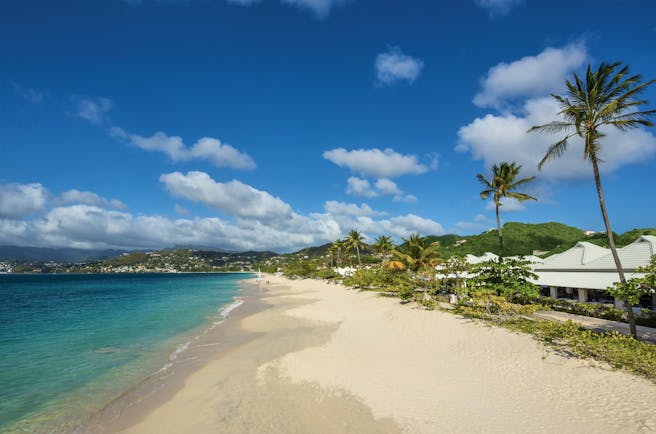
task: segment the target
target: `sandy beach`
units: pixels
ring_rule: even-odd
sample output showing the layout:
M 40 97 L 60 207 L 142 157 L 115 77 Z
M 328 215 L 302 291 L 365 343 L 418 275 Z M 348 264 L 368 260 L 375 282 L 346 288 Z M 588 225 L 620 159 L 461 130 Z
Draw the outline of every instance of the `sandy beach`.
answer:
M 656 384 L 625 373 L 592 366 L 591 362 L 566 357 L 547 351 L 529 336 L 477 323 L 448 313 L 423 310 L 411 304 L 403 305 L 397 300 L 312 280 L 292 280 L 268 276 L 269 284 L 261 284 L 263 308 L 243 315 L 232 325 L 242 336 L 188 372 L 178 386 L 154 405 L 136 406 L 131 415 L 105 427 L 107 431 L 133 433 L 223 432 L 228 433 L 385 433 L 402 432 L 413 433 L 550 432 L 571 433 L 656 432 L 652 404 L 656 402 Z

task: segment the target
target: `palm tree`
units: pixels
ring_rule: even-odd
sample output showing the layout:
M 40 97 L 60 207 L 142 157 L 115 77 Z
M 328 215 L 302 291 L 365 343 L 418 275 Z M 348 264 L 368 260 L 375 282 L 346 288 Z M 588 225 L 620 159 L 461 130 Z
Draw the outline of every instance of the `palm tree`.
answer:
M 389 236 L 380 235 L 375 241 L 373 245 L 374 249 L 379 253 L 382 259 L 391 252 L 394 248 L 394 244 Z
M 337 253 L 337 257 L 336 264 L 337 266 L 341 265 L 341 253 L 343 246 L 343 242 L 340 240 L 336 240 L 332 243 L 331 247 L 333 251 Z
M 653 123 L 649 121 L 648 117 L 655 114 L 656 110 L 639 111 L 638 107 L 647 104 L 646 100 L 636 99 L 637 96 L 656 80 L 641 82 L 641 75 L 629 75 L 629 65 L 621 66 L 620 61 L 610 64 L 603 62 L 594 72 L 588 64 L 584 81 L 575 72 L 574 82 L 566 81 L 567 91 L 564 96 L 551 94 L 562 106 L 559 114 L 562 118 L 547 124 L 533 126 L 528 132 L 537 131 L 551 133 L 565 133 L 565 137 L 550 146 L 538 166 L 540 170 L 545 163 L 566 153 L 569 139 L 575 135 L 584 139 L 583 159 L 591 162 L 600 206 L 612 255 L 622 284 L 626 282 L 622 266 L 617 251 L 607 211 L 599 174 L 600 150 L 600 141 L 605 135 L 600 129 L 607 127 L 614 127 L 622 131 L 642 126 L 653 127 Z M 632 335 L 636 337 L 635 320 L 631 305 L 627 303 L 627 314 Z
M 327 251 L 329 255 L 330 259 L 330 267 L 332 268 L 334 265 L 334 257 L 336 250 L 336 249 L 332 243 L 329 247 L 328 245 Z
M 477 174 L 478 181 L 486 188 L 480 192 L 481 199 L 486 200 L 493 194 L 493 198 L 495 206 L 499 238 L 499 261 L 502 262 L 503 246 L 503 238 L 502 229 L 500 221 L 499 208 L 502 205 L 501 198 L 511 198 L 523 202 L 530 199 L 537 200 L 536 198 L 526 194 L 515 191 L 518 187 L 531 181 L 536 178 L 534 176 L 517 180 L 515 180 L 522 166 L 519 166 L 514 163 L 503 162 L 498 165 L 492 165 L 492 177 L 490 181 L 481 174 Z
M 424 269 L 432 268 L 442 261 L 440 259 L 439 245 L 438 241 L 427 243 L 426 238 L 422 239 L 418 234 L 413 234 L 407 239 L 402 240 L 406 243 L 397 249 L 392 250 L 392 253 L 397 260 L 405 265 L 408 270 L 415 272 Z
M 360 249 L 365 247 L 364 238 L 361 233 L 356 230 L 351 230 L 346 240 L 347 245 L 351 248 L 351 251 L 355 250 L 357 254 L 358 263 L 361 268 Z

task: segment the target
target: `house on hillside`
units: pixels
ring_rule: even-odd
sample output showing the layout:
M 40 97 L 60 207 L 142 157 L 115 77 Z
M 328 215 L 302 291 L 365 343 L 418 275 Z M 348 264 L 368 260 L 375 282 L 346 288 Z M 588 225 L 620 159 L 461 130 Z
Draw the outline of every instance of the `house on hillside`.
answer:
M 542 287 L 543 294 L 555 298 L 572 298 L 584 302 L 614 302 L 618 308 L 621 304 L 614 300 L 606 290 L 610 286 L 619 281 L 617 270 L 610 250 L 587 242 L 579 242 L 572 248 L 562 253 L 550 256 L 539 263 L 534 264 L 533 271 L 538 277 L 535 282 Z M 641 277 L 645 275 L 636 271 L 640 267 L 648 265 L 650 259 L 656 252 L 656 236 L 644 235 L 632 243 L 617 250 L 626 278 Z M 641 303 L 643 307 L 656 306 L 656 294 L 649 299 L 642 299 Z

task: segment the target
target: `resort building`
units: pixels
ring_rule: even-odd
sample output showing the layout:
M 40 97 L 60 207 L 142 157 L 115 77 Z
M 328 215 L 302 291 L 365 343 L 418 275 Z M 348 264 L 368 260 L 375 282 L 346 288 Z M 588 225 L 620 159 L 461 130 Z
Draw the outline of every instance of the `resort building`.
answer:
M 533 271 L 538 277 L 535 283 L 543 287 L 543 294 L 555 298 L 572 298 L 584 302 L 613 303 L 618 307 L 622 304 L 614 300 L 608 293 L 606 289 L 619 281 L 617 270 L 610 250 L 587 242 L 580 242 L 565 252 L 548 257 L 533 266 Z M 639 238 L 631 244 L 617 250 L 626 278 L 641 277 L 645 275 L 635 271 L 640 267 L 648 266 L 651 256 L 656 254 L 656 236 L 645 235 Z M 642 307 L 656 306 L 656 294 L 651 297 L 641 300 Z
M 610 250 L 588 242 L 578 242 L 575 246 L 564 252 L 543 259 L 533 255 L 520 257 L 531 263 L 532 271 L 538 276 L 534 282 L 542 288 L 542 295 L 554 298 L 568 298 L 583 302 L 604 303 L 611 303 L 621 308 L 621 302 L 617 301 L 607 292 L 607 288 L 619 281 L 617 269 Z M 648 265 L 652 256 L 656 253 L 656 236 L 644 235 L 629 245 L 617 250 L 626 278 L 643 277 L 644 273 L 638 273 L 637 269 Z M 466 255 L 465 259 L 470 265 L 488 261 L 498 261 L 498 256 L 489 252 L 480 256 Z M 445 266 L 440 266 L 436 277 L 443 279 L 468 279 L 474 276 L 464 271 L 460 275 L 439 273 Z M 656 294 L 641 300 L 641 307 L 650 307 L 656 310 Z M 521 259 L 514 256 L 506 259 Z

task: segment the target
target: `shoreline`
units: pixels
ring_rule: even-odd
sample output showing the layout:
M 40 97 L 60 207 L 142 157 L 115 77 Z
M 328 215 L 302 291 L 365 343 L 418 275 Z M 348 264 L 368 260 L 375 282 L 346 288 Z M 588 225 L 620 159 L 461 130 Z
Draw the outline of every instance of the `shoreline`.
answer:
M 656 423 L 646 402 L 656 402 L 656 387 L 648 381 L 623 372 L 601 369 L 590 362 L 546 352 L 532 337 L 480 324 L 449 313 L 422 310 L 372 293 L 360 292 L 314 280 L 291 280 L 269 275 L 262 300 L 268 308 L 240 319 L 239 327 L 254 338 L 214 357 L 187 377 L 182 388 L 121 433 L 175 432 L 388 432 L 434 433 L 439 432 L 635 432 L 656 431 Z
M 189 340 L 181 344 L 169 355 L 168 360 L 156 371 L 144 378 L 137 384 L 113 399 L 89 419 L 83 428 L 84 432 L 116 432 L 139 422 L 147 414 L 169 399 L 184 386 L 185 379 L 192 373 L 199 369 L 210 360 L 248 340 L 249 336 L 239 330 L 239 322 L 244 318 L 267 307 L 261 302 L 261 289 L 254 278 L 237 281 L 240 288 L 231 303 L 222 307 L 219 312 L 224 318 L 201 327 L 189 334 Z

